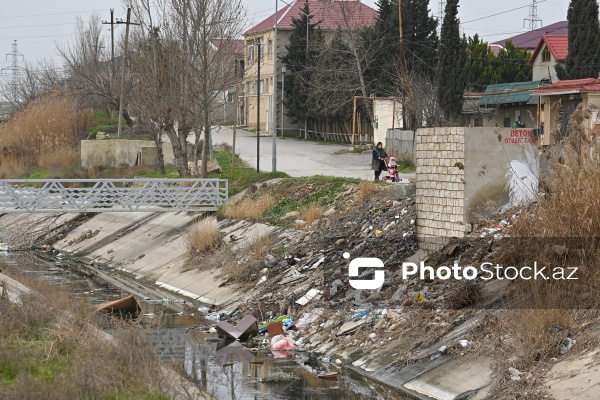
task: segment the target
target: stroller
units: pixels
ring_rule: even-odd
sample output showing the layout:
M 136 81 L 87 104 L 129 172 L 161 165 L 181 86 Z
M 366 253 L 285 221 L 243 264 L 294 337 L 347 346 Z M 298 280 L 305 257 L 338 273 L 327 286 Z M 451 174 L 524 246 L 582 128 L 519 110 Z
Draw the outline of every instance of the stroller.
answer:
M 398 167 L 396 163 L 396 159 L 395 157 L 391 157 L 389 163 L 385 166 L 387 167 L 387 171 L 389 175 L 381 178 L 382 181 L 391 182 L 400 182 L 400 179 L 398 171 Z

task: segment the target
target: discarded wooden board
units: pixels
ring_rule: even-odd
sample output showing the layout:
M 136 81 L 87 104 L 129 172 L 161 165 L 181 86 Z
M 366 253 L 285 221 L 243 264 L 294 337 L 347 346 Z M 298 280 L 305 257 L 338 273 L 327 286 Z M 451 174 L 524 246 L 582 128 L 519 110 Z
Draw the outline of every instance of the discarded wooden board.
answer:
M 217 323 L 216 327 L 219 337 L 227 338 L 227 337 L 242 341 L 247 340 L 251 335 L 255 335 L 259 333 L 258 324 L 256 318 L 251 315 L 247 315 L 234 326 L 227 322 L 221 322 Z
M 316 376 L 320 379 L 325 380 L 337 380 L 338 378 L 338 373 L 336 372 L 323 372 L 319 374 Z

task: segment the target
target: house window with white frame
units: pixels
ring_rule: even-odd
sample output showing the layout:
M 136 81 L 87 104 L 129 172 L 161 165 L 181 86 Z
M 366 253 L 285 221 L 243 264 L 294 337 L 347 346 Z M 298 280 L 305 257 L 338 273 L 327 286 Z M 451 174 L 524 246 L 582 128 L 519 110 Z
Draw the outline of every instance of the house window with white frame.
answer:
M 273 58 L 273 42 L 270 38 L 267 42 L 267 57 L 269 60 Z
M 253 61 L 255 56 L 254 55 L 254 40 L 248 40 L 247 43 L 247 58 L 249 61 Z
M 247 93 L 250 94 L 255 94 L 255 82 L 252 81 L 247 83 Z
M 264 59 L 264 52 L 265 48 L 264 43 L 264 38 L 262 37 L 256 39 L 256 45 L 260 47 L 259 52 L 260 50 L 260 56 L 261 60 Z
M 265 89 L 265 80 L 260 80 L 259 83 L 259 89 L 260 93 L 264 93 L 266 92 Z

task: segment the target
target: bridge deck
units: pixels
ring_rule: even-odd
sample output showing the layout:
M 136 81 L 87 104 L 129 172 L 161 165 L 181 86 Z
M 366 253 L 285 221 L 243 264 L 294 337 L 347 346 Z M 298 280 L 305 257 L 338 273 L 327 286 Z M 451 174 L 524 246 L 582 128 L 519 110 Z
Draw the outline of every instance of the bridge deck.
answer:
M 228 181 L 223 179 L 54 179 L 50 180 L 34 179 L 24 180 L 10 179 L 0 181 L 0 213 L 58 213 L 101 212 L 159 212 L 188 211 L 214 211 L 226 203 L 228 196 Z

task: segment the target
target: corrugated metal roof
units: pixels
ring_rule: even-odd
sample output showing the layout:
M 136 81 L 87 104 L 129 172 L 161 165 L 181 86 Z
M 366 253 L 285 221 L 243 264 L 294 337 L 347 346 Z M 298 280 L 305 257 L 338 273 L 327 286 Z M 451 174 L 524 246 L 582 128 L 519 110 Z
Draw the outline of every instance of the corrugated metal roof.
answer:
M 315 15 L 312 19 L 312 23 L 320 22 L 319 28 L 326 30 L 334 30 L 339 28 L 344 29 L 347 25 L 351 28 L 360 28 L 374 25 L 379 12 L 358 0 L 308 0 L 310 12 Z M 300 19 L 303 13 L 304 1 L 298 1 L 296 0 L 279 10 L 278 15 L 279 20 L 278 25 L 278 29 L 293 29 L 292 18 Z M 275 15 L 273 14 L 258 24 L 248 30 L 244 35 L 266 31 L 274 29 L 275 23 Z
M 593 78 L 585 78 L 587 79 L 568 80 L 560 81 L 544 87 L 536 92 L 536 94 L 564 94 L 568 93 L 591 92 L 596 92 L 600 91 L 600 80 Z
M 540 81 L 520 82 L 489 85 L 486 89 L 479 103 L 479 107 L 492 106 L 497 106 L 506 104 L 521 103 L 528 103 L 533 94 L 538 88 L 543 81 L 539 80 Z

